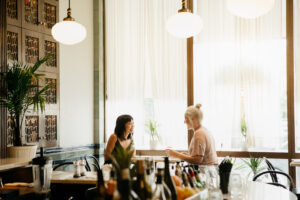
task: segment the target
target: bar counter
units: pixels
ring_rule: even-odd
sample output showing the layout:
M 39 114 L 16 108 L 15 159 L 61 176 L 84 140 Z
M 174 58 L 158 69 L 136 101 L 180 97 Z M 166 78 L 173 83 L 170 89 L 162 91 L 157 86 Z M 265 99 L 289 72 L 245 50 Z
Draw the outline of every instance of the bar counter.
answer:
M 3 158 L 5 159 L 0 159 L 0 171 L 8 170 L 11 169 L 15 168 L 22 167 L 29 165 L 31 160 L 26 159 L 22 158 Z

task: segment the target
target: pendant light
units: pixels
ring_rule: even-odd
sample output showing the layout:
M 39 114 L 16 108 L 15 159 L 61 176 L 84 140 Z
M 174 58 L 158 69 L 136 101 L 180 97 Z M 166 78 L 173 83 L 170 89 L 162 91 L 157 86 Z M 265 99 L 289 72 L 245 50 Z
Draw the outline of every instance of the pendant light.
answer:
M 71 15 L 70 0 L 69 1 L 69 7 L 67 10 L 67 17 L 62 20 L 64 21 L 55 24 L 52 28 L 51 32 L 54 39 L 59 42 L 63 44 L 69 45 L 73 45 L 78 43 L 84 40 L 86 36 L 86 30 L 84 26 L 76 22 L 75 23 L 75 19 L 71 17 Z
M 202 31 L 203 25 L 202 19 L 197 15 L 192 13 L 189 9 L 185 7 L 185 0 L 182 0 L 182 7 L 178 12 L 178 13 L 170 17 L 167 22 L 166 28 L 168 32 L 172 35 L 176 37 L 183 38 L 188 38 L 196 35 Z
M 227 0 L 226 5 L 228 10 L 233 14 L 239 17 L 245 18 L 248 19 L 253 19 L 259 17 L 268 13 L 274 6 L 275 0 Z

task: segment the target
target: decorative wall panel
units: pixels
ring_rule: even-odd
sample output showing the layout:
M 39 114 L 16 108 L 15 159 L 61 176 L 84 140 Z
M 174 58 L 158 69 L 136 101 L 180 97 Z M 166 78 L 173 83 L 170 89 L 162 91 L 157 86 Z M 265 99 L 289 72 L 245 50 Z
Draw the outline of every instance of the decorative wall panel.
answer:
M 49 83 L 51 84 L 51 88 L 46 92 L 46 99 L 48 102 L 48 103 L 52 104 L 56 104 L 57 102 L 57 86 L 56 79 L 46 78 L 45 81 L 46 84 L 50 84 Z
M 54 141 L 52 140 L 56 141 L 57 139 L 57 116 L 55 115 L 46 115 L 45 118 L 45 137 L 46 141 Z
M 39 141 L 39 116 L 25 116 L 25 137 L 26 143 L 35 143 Z
M 19 43 L 18 39 L 19 37 L 18 33 L 13 32 L 9 31 L 7 31 L 7 60 L 14 61 L 18 61 L 18 47 L 19 49 L 18 41 Z

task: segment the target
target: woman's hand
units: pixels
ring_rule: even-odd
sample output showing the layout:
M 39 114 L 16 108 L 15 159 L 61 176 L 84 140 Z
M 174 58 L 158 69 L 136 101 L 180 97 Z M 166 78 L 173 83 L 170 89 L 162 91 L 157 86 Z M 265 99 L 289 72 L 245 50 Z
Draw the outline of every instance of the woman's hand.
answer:
M 170 148 L 168 148 L 165 150 L 167 155 L 170 157 L 175 157 L 176 154 L 174 150 Z

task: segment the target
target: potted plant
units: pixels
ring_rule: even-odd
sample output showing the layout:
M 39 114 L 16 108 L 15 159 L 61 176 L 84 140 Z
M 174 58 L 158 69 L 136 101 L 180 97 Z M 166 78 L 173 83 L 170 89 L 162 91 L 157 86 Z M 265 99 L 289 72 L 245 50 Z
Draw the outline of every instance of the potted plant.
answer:
M 244 151 L 248 151 L 248 147 L 247 136 L 247 126 L 245 118 L 245 117 L 244 115 L 241 119 L 241 126 L 242 142 L 242 150 Z
M 236 169 L 243 169 L 248 167 L 249 171 L 247 177 L 251 179 L 256 175 L 266 169 L 264 165 L 262 164 L 264 160 L 263 158 L 255 158 L 251 157 L 247 159 L 242 159 L 241 158 L 242 162 Z M 249 175 L 253 174 L 252 175 L 252 176 Z
M 152 150 L 157 148 L 159 142 L 159 138 L 160 139 L 157 131 L 158 127 L 158 123 L 155 120 L 149 119 L 147 123 L 145 125 L 150 135 L 150 149 L 152 149 Z
M 33 105 L 33 110 L 37 112 L 41 109 L 42 113 L 45 109 L 46 98 L 46 91 L 50 89 L 51 83 L 44 86 L 45 87 L 40 87 L 38 81 L 44 74 L 37 73 L 37 71 L 42 64 L 51 58 L 51 55 L 48 55 L 34 64 L 33 66 L 25 65 L 19 62 L 12 63 L 12 67 L 8 65 L 8 71 L 0 74 L 1 79 L 5 81 L 7 85 L 7 90 L 0 101 L 3 104 L 7 107 L 11 120 L 11 125 L 13 129 L 13 146 L 8 148 L 8 155 L 11 157 L 21 157 L 24 155 L 18 155 L 21 153 L 27 154 L 27 158 L 31 157 L 35 157 L 37 145 L 29 146 L 24 146 L 22 139 L 22 126 L 24 117 L 26 112 L 31 105 Z M 25 153 L 26 149 L 30 152 Z

